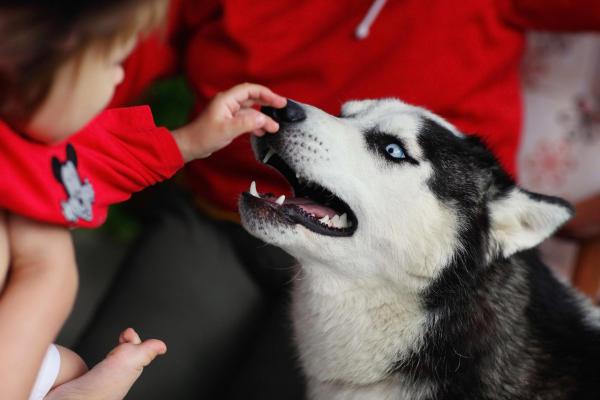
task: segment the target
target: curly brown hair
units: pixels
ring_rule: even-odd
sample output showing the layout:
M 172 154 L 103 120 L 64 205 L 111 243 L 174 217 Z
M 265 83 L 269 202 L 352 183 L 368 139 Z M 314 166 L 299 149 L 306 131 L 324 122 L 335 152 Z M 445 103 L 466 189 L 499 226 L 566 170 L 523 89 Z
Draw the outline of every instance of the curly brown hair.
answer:
M 63 63 L 78 56 L 92 45 L 104 45 L 108 51 L 116 44 L 157 27 L 164 21 L 168 0 L 98 0 L 94 1 L 74 0 L 53 1 L 49 0 L 5 0 L 0 3 L 0 92 L 0 118 L 15 123 L 22 123 L 32 116 L 48 94 L 57 70 Z

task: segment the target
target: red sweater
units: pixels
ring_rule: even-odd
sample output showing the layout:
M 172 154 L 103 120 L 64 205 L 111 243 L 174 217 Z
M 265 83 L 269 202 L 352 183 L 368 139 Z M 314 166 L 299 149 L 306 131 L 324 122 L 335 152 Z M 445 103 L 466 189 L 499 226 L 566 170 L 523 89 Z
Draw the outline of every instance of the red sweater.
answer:
M 373 2 L 366 0 L 329 1 L 309 0 L 254 1 L 246 0 L 184 0 L 175 4 L 176 25 L 187 32 L 187 43 L 184 49 L 184 69 L 198 97 L 199 111 L 215 93 L 240 82 L 249 81 L 265 84 L 282 95 L 320 107 L 336 115 L 342 103 L 350 99 L 397 97 L 411 103 L 424 106 L 445 117 L 464 131 L 484 136 L 509 172 L 515 173 L 515 160 L 521 126 L 521 103 L 519 70 L 526 29 L 579 30 L 600 28 L 600 5 L 597 0 L 430 0 L 389 0 L 373 23 L 368 37 L 362 40 L 355 38 L 355 31 Z M 251 153 L 248 137 L 242 137 L 225 149 L 204 160 L 197 161 L 186 167 L 189 183 L 202 200 L 213 209 L 235 212 L 238 195 L 247 188 L 251 180 L 257 180 L 261 191 L 285 192 L 288 186 L 275 172 L 257 163 Z M 156 57 L 150 72 L 143 61 L 144 45 L 140 47 L 130 67 L 137 71 L 134 75 L 150 78 L 160 72 Z M 173 65 L 165 62 L 163 72 Z
M 116 109 L 105 111 L 80 132 L 68 139 L 65 143 L 49 146 L 30 141 L 15 132 L 0 120 L 0 142 L 2 149 L 0 161 L 0 208 L 44 222 L 69 226 L 96 227 L 105 221 L 109 205 L 126 200 L 132 193 L 170 177 L 183 166 L 183 159 L 169 130 L 155 127 L 149 107 L 135 107 L 126 109 Z

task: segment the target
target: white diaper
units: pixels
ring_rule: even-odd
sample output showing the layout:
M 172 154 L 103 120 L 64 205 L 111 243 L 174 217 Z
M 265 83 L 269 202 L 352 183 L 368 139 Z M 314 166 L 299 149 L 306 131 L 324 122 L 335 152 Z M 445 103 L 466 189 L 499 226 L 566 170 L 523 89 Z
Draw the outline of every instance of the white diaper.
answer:
M 41 400 L 46 396 L 54 384 L 58 375 L 60 368 L 60 355 L 57 348 L 54 344 L 50 344 L 39 371 L 32 391 L 29 400 Z

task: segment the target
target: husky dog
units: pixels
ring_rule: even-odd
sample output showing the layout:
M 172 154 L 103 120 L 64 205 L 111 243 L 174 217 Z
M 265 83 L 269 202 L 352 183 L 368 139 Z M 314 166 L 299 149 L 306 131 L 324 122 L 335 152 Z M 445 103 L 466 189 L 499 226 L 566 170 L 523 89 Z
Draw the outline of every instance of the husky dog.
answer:
M 258 193 L 255 182 L 239 202 L 244 227 L 252 234 L 289 252 L 300 262 L 293 288 L 292 319 L 301 362 L 308 384 L 308 396 L 314 400 L 427 399 L 600 399 L 600 313 L 576 292 L 558 281 L 531 250 L 571 217 L 572 208 L 562 200 L 529 192 L 517 186 L 479 139 L 466 135 L 437 115 L 394 99 L 347 102 L 338 118 L 313 107 L 289 101 L 287 108 L 262 110 L 280 122 L 280 132 L 254 141 L 256 157 L 280 171 L 292 186 L 295 198 Z

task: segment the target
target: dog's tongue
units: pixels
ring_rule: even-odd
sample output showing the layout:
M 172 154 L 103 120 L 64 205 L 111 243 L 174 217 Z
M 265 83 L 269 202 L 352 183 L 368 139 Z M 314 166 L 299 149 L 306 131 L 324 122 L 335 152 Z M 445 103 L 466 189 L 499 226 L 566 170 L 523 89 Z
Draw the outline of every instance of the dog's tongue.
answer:
M 297 206 L 307 213 L 315 215 L 319 219 L 327 216 L 332 219 L 337 213 L 332 209 L 323 205 L 317 203 L 309 199 L 305 198 L 289 198 L 291 199 L 286 199 L 285 203 L 295 205 Z

